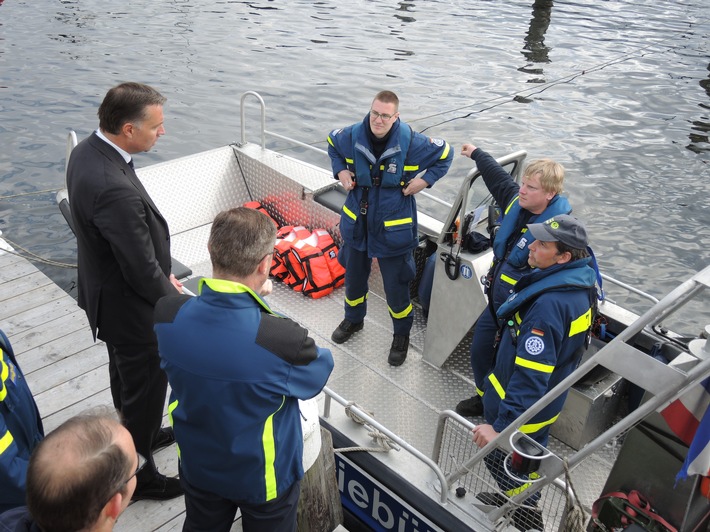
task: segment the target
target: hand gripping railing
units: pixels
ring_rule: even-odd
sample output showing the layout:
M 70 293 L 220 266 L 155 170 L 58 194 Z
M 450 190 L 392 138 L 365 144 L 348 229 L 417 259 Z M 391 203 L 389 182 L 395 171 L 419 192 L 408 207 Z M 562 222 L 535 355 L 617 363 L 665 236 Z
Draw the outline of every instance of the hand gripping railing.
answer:
M 601 365 L 649 391 L 654 395 L 628 415 L 590 442 L 584 447 L 567 458 L 567 465 L 572 469 L 603 446 L 610 439 L 630 429 L 651 413 L 664 407 L 710 375 L 710 340 L 695 340 L 695 342 L 705 342 L 704 347 L 696 352 L 697 363 L 686 372 L 666 365 L 626 344 L 648 325 L 658 323 L 697 295 L 710 285 L 710 265 L 677 287 L 619 334 L 538 401 L 514 422 L 458 469 L 446 477 L 446 492 L 459 479 L 464 476 L 479 462 L 498 447 L 504 447 L 510 436 L 595 367 Z M 537 492 L 564 472 L 564 464 L 557 456 L 545 466 L 546 480 L 534 485 Z M 489 518 L 493 521 L 501 517 L 513 507 L 531 495 L 530 489 L 513 496 L 507 504 L 490 511 Z M 439 457 L 441 438 L 437 433 L 433 457 Z

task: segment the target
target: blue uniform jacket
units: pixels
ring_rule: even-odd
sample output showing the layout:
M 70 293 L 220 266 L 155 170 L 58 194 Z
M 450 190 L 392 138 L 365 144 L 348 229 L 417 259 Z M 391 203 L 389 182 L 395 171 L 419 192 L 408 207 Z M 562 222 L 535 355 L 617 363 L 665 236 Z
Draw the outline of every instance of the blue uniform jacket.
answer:
M 361 123 L 332 131 L 328 137 L 328 150 L 335 178 L 340 171 L 347 169 L 358 175 L 364 174 L 359 165 L 368 164 L 371 178 L 382 178 L 382 186 L 368 186 L 372 183 L 362 183 L 363 179 L 356 179 L 356 187 L 349 192 L 341 213 L 340 232 L 345 243 L 361 251 L 367 251 L 370 257 L 391 257 L 405 254 L 415 248 L 418 240 L 416 199 L 412 196 L 404 196 L 402 190 L 412 178 L 426 169 L 422 178 L 431 186 L 447 172 L 453 159 L 453 154 L 448 143 L 440 139 L 431 138 L 411 130 L 410 126 L 397 119 L 390 132 L 387 146 L 378 160 L 373 156 L 373 148 L 367 133 L 369 129 L 369 113 Z M 366 215 L 361 215 L 361 204 L 366 187 L 368 205 Z M 388 179 L 388 173 L 401 179 Z M 408 148 L 406 139 L 411 131 Z
M 590 265 L 591 259 L 585 258 L 569 263 L 552 266 L 543 270 L 536 269 L 522 277 L 515 287 L 515 293 L 498 309 L 498 317 L 503 324 L 501 339 L 496 355 L 495 366 L 484 382 L 483 402 L 485 419 L 497 432 L 501 432 L 545 394 L 571 373 L 578 364 L 592 320 L 592 304 L 594 300 L 596 273 Z M 566 395 L 564 393 L 519 429 L 541 443 L 546 444 L 550 425 L 556 420 L 562 408 Z
M 25 504 L 25 488 L 27 467 L 31 453 L 44 436 L 43 426 L 38 409 L 25 379 L 18 365 L 9 341 L 4 333 L 0 331 L 0 504 L 0 513 Z
M 274 314 L 260 297 L 242 284 L 216 279 L 202 279 L 200 296 L 168 296 L 158 301 L 155 318 L 162 368 L 166 371 L 171 388 L 169 415 L 175 432 L 182 474 L 191 485 L 231 500 L 257 504 L 273 500 L 303 476 L 302 457 L 303 443 L 298 399 L 310 399 L 322 390 L 333 368 L 331 351 L 317 347 L 307 331 L 292 320 Z
M 494 262 L 489 277 L 491 284 L 487 293 L 492 300 L 495 310 L 513 293 L 513 288 L 519 279 L 532 270 L 527 263 L 529 245 L 535 240 L 527 231 L 526 224 L 542 222 L 558 214 L 568 214 L 573 210 L 566 197 L 556 195 L 541 214 L 536 215 L 520 207 L 518 203 L 519 184 L 490 155 L 478 147 L 471 155 L 481 173 L 483 179 L 496 202 L 503 210 L 503 218 L 494 243 Z

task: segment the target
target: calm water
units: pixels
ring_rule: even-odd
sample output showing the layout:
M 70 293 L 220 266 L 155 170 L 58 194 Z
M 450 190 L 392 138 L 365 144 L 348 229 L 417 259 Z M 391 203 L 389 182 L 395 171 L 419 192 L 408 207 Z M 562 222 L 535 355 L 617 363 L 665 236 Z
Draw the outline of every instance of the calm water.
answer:
M 166 133 L 151 153 L 137 157 L 140 166 L 222 145 L 239 138 L 239 95 L 246 90 L 258 90 L 267 102 L 268 129 L 324 148 L 328 130 L 357 121 L 364 115 L 375 92 L 386 87 L 400 94 L 402 118 L 428 134 L 445 138 L 459 151 L 462 143 L 471 141 L 497 156 L 522 148 L 533 158 L 552 157 L 565 164 L 568 172 L 566 188 L 578 215 L 587 221 L 600 262 L 605 272 L 660 297 L 687 276 L 710 262 L 710 4 L 705 0 L 615 0 L 591 2 L 436 0 L 385 1 L 291 0 L 218 1 L 212 0 L 130 0 L 119 3 L 94 0 L 0 0 L 0 227 L 5 237 L 37 254 L 61 262 L 76 262 L 75 242 L 54 204 L 54 191 L 62 186 L 67 131 L 74 128 L 81 139 L 97 126 L 96 109 L 107 88 L 123 80 L 138 80 L 154 85 L 169 98 L 166 108 Z M 458 156 L 448 177 L 433 192 L 450 200 L 472 163 Z M 41 265 L 42 269 L 74 296 L 75 271 Z M 708 296 L 703 303 L 690 307 L 687 320 L 692 330 L 710 322 Z

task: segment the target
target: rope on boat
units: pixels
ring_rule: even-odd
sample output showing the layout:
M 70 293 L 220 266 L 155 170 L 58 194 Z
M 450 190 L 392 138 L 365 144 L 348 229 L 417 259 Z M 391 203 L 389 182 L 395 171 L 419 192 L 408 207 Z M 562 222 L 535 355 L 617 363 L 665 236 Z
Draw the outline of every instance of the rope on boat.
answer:
M 586 529 L 585 525 L 586 515 L 575 489 L 572 483 L 568 460 L 564 458 L 563 463 L 565 474 L 565 482 L 568 489 L 565 490 L 566 499 L 564 526 L 560 529 L 571 532 L 584 532 Z
M 340 453 L 360 451 L 371 452 L 388 452 L 393 449 L 399 451 L 399 447 L 386 435 L 377 429 L 367 424 L 367 421 L 352 411 L 353 406 L 365 412 L 373 418 L 375 413 L 368 411 L 351 401 L 345 407 L 345 412 L 347 416 L 360 425 L 367 426 L 369 430 L 368 434 L 380 447 L 365 447 L 359 446 L 334 449 L 334 452 Z

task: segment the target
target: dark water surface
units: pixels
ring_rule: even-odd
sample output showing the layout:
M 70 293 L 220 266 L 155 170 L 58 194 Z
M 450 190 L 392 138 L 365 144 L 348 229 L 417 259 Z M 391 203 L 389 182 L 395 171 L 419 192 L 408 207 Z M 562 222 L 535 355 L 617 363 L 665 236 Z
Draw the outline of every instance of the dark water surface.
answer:
M 107 88 L 127 79 L 150 83 L 166 95 L 166 134 L 150 153 L 136 157 L 141 166 L 223 145 L 239 138 L 239 95 L 246 90 L 258 90 L 266 100 L 268 129 L 324 148 L 328 130 L 357 121 L 364 115 L 375 92 L 387 88 L 399 93 L 401 117 L 419 130 L 447 139 L 459 153 L 462 143 L 471 141 L 497 156 L 524 148 L 531 158 L 554 157 L 567 167 L 566 189 L 578 216 L 586 219 L 603 271 L 659 297 L 710 261 L 710 4 L 705 0 L 613 0 L 592 2 L 437 0 L 384 1 L 292 0 L 219 1 L 213 0 L 131 0 L 118 3 L 95 0 L 0 0 L 0 229 L 8 239 L 42 257 L 75 264 L 75 242 L 54 204 L 54 191 L 63 185 L 66 133 L 73 128 L 82 139 L 97 126 L 96 110 Z M 447 178 L 432 191 L 450 201 L 472 162 L 458 156 Z M 692 331 L 710 322 L 709 297 L 689 308 L 685 319 Z M 40 268 L 74 296 L 75 271 L 40 264 Z M 615 300 L 631 303 L 639 299 L 610 289 Z

